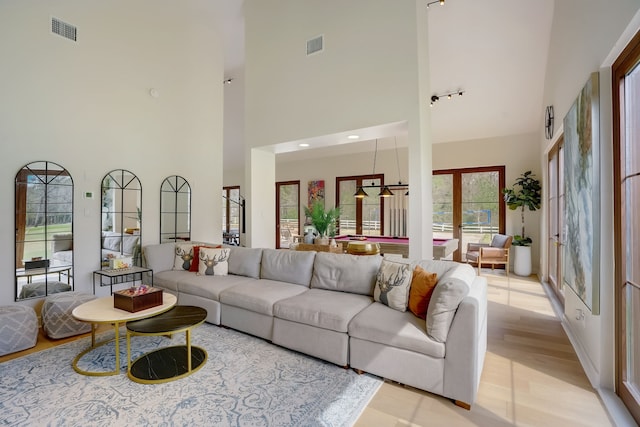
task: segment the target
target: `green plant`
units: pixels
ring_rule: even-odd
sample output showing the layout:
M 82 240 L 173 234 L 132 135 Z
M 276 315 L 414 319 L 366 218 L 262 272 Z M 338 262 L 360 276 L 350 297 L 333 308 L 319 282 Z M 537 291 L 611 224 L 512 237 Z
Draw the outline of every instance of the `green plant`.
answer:
M 510 210 L 521 209 L 521 213 L 522 231 L 521 235 L 514 236 L 513 241 L 513 245 L 518 246 L 530 246 L 533 240 L 525 235 L 525 228 L 524 213 L 526 208 L 531 211 L 535 211 L 541 208 L 541 186 L 540 182 L 531 171 L 527 171 L 517 178 L 514 184 L 511 188 L 504 188 L 502 191 L 504 199 Z
M 336 220 L 340 214 L 339 208 L 335 208 L 325 211 L 323 203 L 319 201 L 315 201 L 310 208 L 306 207 L 304 208 L 306 216 L 310 218 L 312 223 L 318 232 L 320 237 L 325 237 L 328 230 L 334 226 Z

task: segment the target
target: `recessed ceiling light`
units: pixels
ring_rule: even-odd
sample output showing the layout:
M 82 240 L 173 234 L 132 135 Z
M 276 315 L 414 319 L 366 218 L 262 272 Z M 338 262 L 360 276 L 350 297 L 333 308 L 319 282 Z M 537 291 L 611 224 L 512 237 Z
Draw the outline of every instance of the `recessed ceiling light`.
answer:
M 353 140 L 361 138 L 358 136 L 360 135 L 348 135 L 347 138 Z
M 301 143 L 300 142 L 299 147 L 309 147 L 309 144 L 307 143 Z

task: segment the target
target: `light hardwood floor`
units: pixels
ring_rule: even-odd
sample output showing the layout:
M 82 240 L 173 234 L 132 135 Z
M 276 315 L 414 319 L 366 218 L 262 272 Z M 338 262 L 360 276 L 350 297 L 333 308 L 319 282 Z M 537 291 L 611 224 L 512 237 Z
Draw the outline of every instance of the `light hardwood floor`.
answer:
M 483 269 L 482 273 L 488 280 L 488 348 L 477 399 L 470 412 L 455 406 L 447 399 L 397 384 L 385 382 L 363 413 L 355 426 L 362 427 L 405 426 L 480 426 L 495 427 L 518 426 L 584 426 L 603 427 L 612 425 L 602 403 L 590 384 L 541 284 L 534 278 L 522 278 L 512 274 L 507 278 L 502 270 Z
M 513 275 L 507 278 L 503 271 L 486 269 L 482 273 L 489 281 L 488 348 L 477 400 L 470 411 L 457 407 L 449 400 L 432 394 L 390 382 L 385 382 L 356 423 L 356 427 L 417 426 L 466 426 L 485 427 L 528 426 L 584 426 L 603 427 L 612 425 L 600 400 L 590 385 L 573 349 L 541 285 L 533 278 L 523 278 Z M 41 333 L 35 348 L 1 357 L 1 362 L 70 341 L 86 335 L 59 340 L 50 340 Z

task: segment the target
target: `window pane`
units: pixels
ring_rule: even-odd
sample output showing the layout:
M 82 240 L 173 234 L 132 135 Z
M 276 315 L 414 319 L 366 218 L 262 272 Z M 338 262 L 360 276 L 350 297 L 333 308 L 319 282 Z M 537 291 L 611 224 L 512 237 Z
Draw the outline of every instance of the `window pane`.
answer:
M 381 230 L 380 197 L 378 196 L 379 188 L 373 188 L 374 191 L 369 191 L 367 197 L 363 198 L 362 229 L 362 234 L 367 235 L 381 235 Z M 379 186 L 381 183 L 381 179 L 371 179 L 371 185 Z M 352 198 L 355 199 L 352 192 Z
M 280 248 L 288 248 L 292 242 L 294 235 L 299 235 L 299 220 L 298 216 L 299 208 L 299 184 L 287 184 L 279 186 L 279 203 L 280 233 Z
M 463 237 L 463 248 L 465 248 L 469 242 L 482 242 L 489 243 L 493 235 L 499 231 L 499 201 L 501 201 L 499 185 L 499 172 L 478 172 L 476 173 L 468 173 L 462 174 L 462 215 Z
M 626 276 L 626 281 L 631 281 L 640 285 L 640 217 L 637 213 L 640 209 L 640 176 L 628 178 L 625 182 L 626 194 L 626 198 L 624 207 L 626 247 L 626 265 L 627 269 Z
M 340 217 L 339 222 L 338 233 L 342 235 L 351 234 L 356 234 L 356 199 L 354 195 L 356 191 L 356 180 L 344 180 L 339 182 Z
M 433 238 L 446 238 L 448 239 L 453 237 L 453 174 L 437 174 L 432 176 L 433 206 Z

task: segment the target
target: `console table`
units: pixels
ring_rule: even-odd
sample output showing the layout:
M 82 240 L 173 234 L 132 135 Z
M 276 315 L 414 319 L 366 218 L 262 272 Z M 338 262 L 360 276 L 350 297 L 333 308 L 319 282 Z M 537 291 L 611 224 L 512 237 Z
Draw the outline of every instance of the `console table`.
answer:
M 113 285 L 122 283 L 131 282 L 135 285 L 136 280 L 143 281 L 143 273 L 150 273 L 151 281 L 150 286 L 153 286 L 153 270 L 148 268 L 133 266 L 133 267 L 118 269 L 107 269 L 97 270 L 93 272 L 93 292 L 95 295 L 96 285 L 96 278 L 99 278 L 99 286 L 110 286 L 111 295 L 113 293 Z

